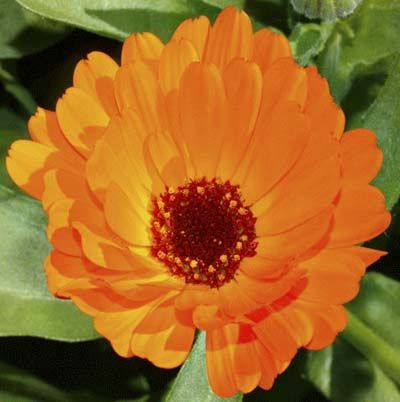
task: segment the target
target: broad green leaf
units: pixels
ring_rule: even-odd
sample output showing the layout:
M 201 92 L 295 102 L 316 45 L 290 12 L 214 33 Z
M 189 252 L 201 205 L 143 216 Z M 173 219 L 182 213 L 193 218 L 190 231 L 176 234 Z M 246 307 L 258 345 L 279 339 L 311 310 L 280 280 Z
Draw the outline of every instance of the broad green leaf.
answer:
M 383 372 L 375 363 L 371 362 L 341 338 L 338 338 L 333 345 L 321 351 L 315 352 L 309 352 L 308 358 L 307 377 L 327 399 L 332 402 L 342 402 L 346 401 L 357 402 L 400 402 L 400 395 L 394 382 L 388 377 Z
M 245 2 L 245 10 L 252 20 L 254 31 L 267 27 L 279 33 L 287 32 L 288 28 L 287 4 L 287 0 L 253 0 Z
M 93 341 L 68 343 L 32 337 L 9 337 L 0 339 L 0 361 L 12 366 L 24 369 L 31 375 L 39 377 L 47 383 L 53 386 L 67 391 L 69 396 L 73 396 L 76 402 L 84 402 L 87 398 L 95 402 L 112 402 L 138 399 L 144 395 L 153 395 L 152 402 L 163 400 L 156 395 L 159 391 L 163 391 L 169 381 L 173 378 L 175 371 L 159 369 L 144 360 L 137 358 L 126 359 L 119 356 L 115 353 L 107 340 L 99 339 Z M 13 402 L 13 399 L 4 399 L 0 398 L 1 402 Z M 43 402 L 39 397 L 33 401 Z M 78 398 L 82 395 L 86 398 Z M 2 389 L 1 380 L 0 389 Z
M 121 399 L 114 402 L 152 402 L 159 401 L 161 397 L 159 392 L 155 393 L 151 393 L 134 399 Z
M 226 7 L 229 6 L 233 5 L 239 8 L 243 8 L 246 1 L 244 0 L 201 0 L 206 4 L 208 4 L 217 7 L 221 9 Z
M 89 402 L 100 402 L 98 398 L 94 399 L 81 394 L 79 395 L 71 393 L 68 393 L 55 387 L 26 371 L 14 367 L 0 361 L 0 400 L 6 402 L 6 401 L 15 402 Z
M 342 402 L 348 400 L 354 402 L 374 402 L 378 401 L 393 402 L 400 402 L 400 393 L 396 384 L 400 379 L 400 355 L 398 351 L 400 346 L 400 338 L 398 330 L 398 323 L 400 319 L 400 314 L 398 310 L 398 301 L 400 297 L 400 283 L 377 273 L 369 273 L 363 279 L 359 296 L 347 306 L 349 311 L 349 324 L 343 333 L 332 346 L 321 351 L 309 353 L 306 374 L 308 379 L 329 399 L 333 402 Z
M 363 353 L 368 353 L 368 356 L 378 363 L 385 372 L 400 384 L 400 334 L 398 330 L 398 324 L 400 321 L 400 312 L 398 308 L 400 297 L 400 282 L 378 273 L 373 272 L 366 275 L 362 281 L 360 294 L 356 299 L 347 306 L 351 314 L 349 318 L 349 323 L 354 325 L 349 325 L 343 334 L 345 339 L 350 342 Z M 360 342 L 357 342 L 357 335 L 363 331 L 370 331 L 370 333 L 365 332 L 366 336 L 360 338 Z
M 313 19 L 318 18 L 325 20 L 333 20 L 339 17 L 344 17 L 352 13 L 362 0 L 291 0 L 292 5 L 297 12 L 304 14 L 309 18 Z
M 0 336 L 25 335 L 38 336 L 51 339 L 71 341 L 79 341 L 98 337 L 89 318 L 78 311 L 76 307 L 70 302 L 56 299 L 47 290 L 43 267 L 44 260 L 51 248 L 46 238 L 46 218 L 39 203 L 24 195 L 14 187 L 4 167 L 6 151 L 13 140 L 24 135 L 24 125 L 18 116 L 4 109 L 0 109 L 0 268 Z
M 0 400 L 4 401 L 23 402 L 41 401 L 42 402 L 70 402 L 73 401 L 60 391 L 41 380 L 32 376 L 28 372 L 15 368 L 4 363 L 0 362 Z
M 23 8 L 14 0 L 0 0 L 0 59 L 13 58 L 18 58 L 41 50 L 53 44 L 65 35 L 68 31 L 65 26 L 45 19 Z
M 378 142 L 383 151 L 384 159 L 383 165 L 374 183 L 378 187 L 384 192 L 388 209 L 391 209 L 397 201 L 400 195 L 400 100 L 399 96 L 400 90 L 400 53 L 393 61 L 392 68 L 389 76 L 375 101 L 361 120 L 361 126 L 372 129 L 376 134 L 378 138 Z
M 71 400 L 58 390 L 41 380 L 30 375 L 30 373 L 24 371 L 13 367 L 4 363 L 0 362 L 0 400 L 18 402 L 30 402 L 33 400 L 39 400 L 43 402 L 70 402 Z
M 32 96 L 27 89 L 20 84 L 13 75 L 8 72 L 0 63 L 0 81 L 3 85 L 5 90 L 16 99 L 28 115 L 34 114 L 36 108 L 36 104 Z
M 298 63 L 304 66 L 308 65 L 314 57 L 318 55 L 323 49 L 331 33 L 333 26 L 331 23 L 316 24 L 314 23 L 308 23 L 306 24 L 297 24 L 290 37 L 290 41 L 294 58 L 295 58 Z
M 330 38 L 324 50 L 317 59 L 317 64 L 321 73 L 328 79 L 333 95 L 339 104 L 348 92 L 351 86 L 352 80 L 370 67 L 400 50 L 400 43 L 398 39 L 400 35 L 400 0 L 383 1 L 379 0 L 365 0 L 350 17 L 345 20 L 337 22 Z
M 214 394 L 210 388 L 207 376 L 205 342 L 205 332 L 200 332 L 189 356 L 183 365 L 178 374 L 164 400 L 164 402 L 219 402 L 223 401 L 230 402 L 242 402 L 242 395 L 238 394 L 230 398 L 221 398 Z
M 178 25 L 183 19 L 205 14 L 212 18 L 216 16 L 219 10 L 229 4 L 234 4 L 240 7 L 244 4 L 244 0 L 237 0 L 233 2 L 225 0 L 156 0 L 152 1 L 142 0 L 115 0 L 111 2 L 107 0 L 59 0 L 55 1 L 41 0 L 17 0 L 21 5 L 34 12 L 45 17 L 81 28 L 101 35 L 123 40 L 132 32 L 152 31 L 166 41 Z

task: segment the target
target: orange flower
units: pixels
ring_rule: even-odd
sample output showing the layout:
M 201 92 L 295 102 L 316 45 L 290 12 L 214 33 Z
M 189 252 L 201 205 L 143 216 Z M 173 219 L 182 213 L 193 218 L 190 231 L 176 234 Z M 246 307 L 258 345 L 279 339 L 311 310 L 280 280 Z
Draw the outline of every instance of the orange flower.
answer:
M 252 390 L 258 385 L 268 390 L 277 375 L 285 369 L 299 348 L 320 349 L 330 344 L 347 323 L 343 304 L 355 297 L 365 268 L 385 253 L 356 245 L 381 233 L 391 222 L 381 192 L 368 184 L 374 178 L 383 160 L 373 132 L 363 128 L 344 133 L 344 115 L 330 97 L 327 83 L 313 67 L 301 68 L 293 61 L 287 39 L 265 28 L 253 34 L 248 15 L 230 6 L 221 13 L 212 27 L 206 17 L 183 21 L 166 45 L 150 33 L 132 35 L 123 43 L 121 67 L 106 55 L 95 51 L 76 66 L 72 86 L 58 102 L 55 113 L 39 108 L 28 124 L 33 141 L 18 140 L 11 146 L 6 168 L 16 183 L 32 196 L 40 199 L 49 216 L 48 236 L 54 247 L 45 264 L 49 288 L 58 297 L 71 298 L 81 310 L 93 317 L 97 331 L 109 339 L 118 355 L 145 357 L 159 367 L 178 367 L 189 354 L 196 328 L 206 331 L 207 365 L 212 390 L 223 397 Z

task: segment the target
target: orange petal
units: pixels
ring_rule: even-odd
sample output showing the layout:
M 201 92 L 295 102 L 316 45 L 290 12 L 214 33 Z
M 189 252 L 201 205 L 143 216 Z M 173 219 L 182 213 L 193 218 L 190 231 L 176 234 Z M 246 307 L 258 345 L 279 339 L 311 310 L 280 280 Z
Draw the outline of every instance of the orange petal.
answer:
M 84 257 L 67 255 L 57 250 L 53 250 L 46 259 L 45 266 L 47 279 L 50 290 L 58 296 L 70 298 L 70 291 L 79 288 L 84 288 L 86 289 L 94 287 L 89 283 L 100 282 L 106 284 L 106 282 L 112 285 L 122 278 L 127 276 L 127 272 L 119 270 L 105 269 L 94 264 Z M 146 300 L 152 297 L 152 293 L 147 287 L 146 292 Z M 135 287 L 135 298 L 138 292 Z M 87 286 L 83 284 L 86 279 Z M 132 298 L 132 292 L 128 295 Z
M 282 103 L 275 111 L 272 115 L 260 115 L 257 124 L 253 138 L 253 142 L 250 149 L 247 154 L 249 165 L 246 170 L 246 162 L 243 163 L 238 172 L 236 180 L 242 184 L 243 195 L 247 203 L 253 204 L 265 195 L 271 187 L 279 181 L 292 166 L 300 155 L 306 145 L 308 138 L 307 122 L 298 105 L 294 103 Z M 253 211 L 258 215 L 259 211 Z
M 181 155 L 180 152 L 174 143 L 168 135 L 159 134 L 149 136 L 144 143 L 144 151 L 148 173 L 152 180 L 152 194 L 159 194 L 164 192 L 167 186 L 168 187 L 176 188 L 186 181 L 188 177 L 186 170 L 184 159 Z
M 121 244 L 122 240 L 118 239 L 117 236 L 112 237 L 112 233 L 106 238 L 104 233 L 96 233 L 95 229 L 90 229 L 87 224 L 79 222 L 74 222 L 73 227 L 79 232 L 81 239 L 81 246 L 86 257 L 95 264 L 107 268 L 118 270 L 122 270 L 133 271 L 137 265 L 141 269 L 143 268 L 143 264 L 139 264 L 134 260 L 137 258 L 148 258 L 133 254 L 137 250 L 131 251 L 126 248 L 126 244 Z M 146 256 L 148 249 L 144 248 Z
M 272 352 L 272 354 L 282 361 L 290 361 L 295 355 L 299 346 L 294 338 L 293 340 L 292 331 L 288 323 L 286 322 L 285 317 L 278 312 L 270 315 L 265 319 L 254 326 L 253 330 L 263 345 Z
M 226 93 L 229 118 L 228 127 L 229 136 L 224 142 L 220 159 L 219 170 L 218 175 L 225 179 L 231 179 L 248 149 L 254 127 L 258 116 L 262 90 L 262 77 L 258 66 L 254 63 L 245 62 L 243 59 L 234 59 L 227 67 L 224 71 L 222 76 L 224 83 Z
M 144 153 L 148 156 L 147 160 L 148 164 L 148 170 L 153 182 L 152 189 L 152 194 L 160 194 L 164 192 L 167 187 L 176 188 L 182 185 L 187 179 L 186 169 L 184 160 L 175 145 L 168 136 L 150 136 L 145 144 L 145 149 Z
M 376 250 L 365 247 L 350 247 L 342 250 L 348 251 L 353 254 L 357 255 L 364 263 L 367 267 L 374 263 L 375 262 L 381 257 L 386 255 L 387 253 L 386 251 Z
M 172 90 L 178 89 L 182 75 L 187 66 L 192 62 L 199 61 L 199 57 L 195 48 L 188 40 L 182 39 L 178 41 L 172 40 L 166 45 L 161 56 L 159 68 L 159 75 L 160 85 L 165 94 Z
M 210 27 L 210 23 L 207 17 L 201 16 L 195 19 L 187 19 L 182 22 L 178 27 L 172 36 L 171 40 L 178 40 L 185 39 L 191 42 L 195 48 L 200 59 L 202 58 L 204 49 L 208 38 Z
M 238 392 L 242 392 L 246 393 L 252 391 L 258 384 L 261 378 L 261 370 L 260 357 L 256 346 L 257 342 L 254 335 L 248 326 L 240 326 L 237 324 L 229 324 L 220 329 L 207 331 L 206 338 L 206 353 L 208 376 L 211 386 L 214 392 L 223 397 L 228 397 L 232 396 Z
M 115 275 L 117 271 L 107 270 L 98 267 L 85 258 L 78 257 L 65 254 L 57 250 L 53 250 L 46 259 L 45 264 L 45 268 L 48 287 L 52 293 L 59 297 L 69 297 L 68 290 L 68 286 L 73 286 L 75 281 L 85 278 L 89 281 L 90 278 L 107 275 Z
M 60 200 L 52 204 L 52 205 L 48 211 L 49 220 L 47 230 L 47 236 L 54 247 L 58 250 L 70 255 L 81 256 L 82 252 L 80 245 L 79 238 L 71 225 L 70 218 L 71 211 L 74 202 L 71 200 Z
M 159 60 L 164 46 L 160 39 L 153 34 L 148 32 L 143 33 L 135 34 L 130 35 L 124 42 L 122 49 L 121 60 L 121 65 L 126 65 L 137 61 L 148 60 Z
M 186 285 L 184 290 L 176 297 L 175 301 L 175 305 L 177 309 L 182 310 L 191 310 L 197 306 L 202 305 L 211 305 L 216 302 L 218 297 L 218 293 L 216 289 L 212 289 L 206 285 Z
M 205 52 L 204 60 L 214 64 L 222 70 L 229 62 L 235 58 L 243 58 L 249 60 L 253 52 L 253 34 L 251 21 L 246 13 L 231 6 L 224 9 L 218 16 L 210 32 Z
M 259 307 L 259 303 L 250 295 L 244 291 L 243 286 L 235 280 L 231 280 L 230 282 L 218 289 L 218 294 L 219 298 L 218 303 L 222 312 L 229 316 L 233 317 L 247 313 L 257 309 Z
M 132 357 L 133 355 L 130 344 L 132 337 L 132 333 L 138 324 L 151 310 L 153 304 L 147 304 L 139 308 L 134 308 L 134 306 L 130 309 L 126 308 L 129 306 L 121 306 L 121 311 L 113 313 L 101 313 L 96 316 L 94 323 L 96 330 L 102 335 L 109 340 L 116 353 L 123 357 Z M 76 301 L 76 296 L 73 300 L 79 305 Z
M 119 176 L 124 178 L 124 189 L 129 189 L 141 196 L 142 202 L 147 207 L 149 194 L 153 189 L 154 185 L 153 180 L 148 169 L 149 162 L 147 159 L 145 144 L 151 134 L 147 132 L 140 115 L 131 110 L 127 110 L 121 114 L 121 120 L 117 122 L 115 129 L 111 130 L 111 123 L 109 129 L 104 138 L 117 156 L 119 168 L 115 170 L 115 175 Z M 174 155 L 175 157 L 176 152 L 172 146 L 164 151 L 167 156 Z M 160 156 L 158 161 L 164 161 L 165 156 Z M 113 177 L 116 183 L 120 183 L 117 177 Z M 147 190 L 144 193 L 143 189 Z
M 131 343 L 133 339 L 132 337 L 136 329 L 140 324 L 155 309 L 167 299 L 171 297 L 168 293 L 153 300 L 136 302 L 126 299 L 113 297 L 109 306 L 97 315 L 94 322 L 96 330 L 110 341 L 115 351 L 119 354 L 124 357 L 132 356 L 134 352 Z
M 59 297 L 63 297 L 64 295 L 60 289 L 70 283 L 75 279 L 79 279 L 86 275 L 86 269 L 81 258 L 64 254 L 56 250 L 53 250 L 46 259 L 44 263 L 48 288 L 53 294 Z M 68 267 L 67 269 L 63 270 L 64 267 Z M 61 270 L 58 268 L 61 267 Z
M 291 57 L 291 51 L 289 42 L 285 36 L 274 32 L 265 28 L 258 31 L 254 34 L 254 48 L 252 58 L 259 66 L 263 74 L 276 60 L 285 57 Z
M 327 232 L 330 227 L 332 218 L 333 208 L 327 208 L 319 214 L 305 222 L 290 230 L 273 236 L 261 237 L 258 240 L 257 253 L 262 257 L 273 259 L 281 259 L 300 255 L 317 243 Z
M 114 78 L 118 68 L 117 64 L 114 60 L 104 53 L 100 52 L 92 52 L 87 55 L 87 60 L 80 60 L 74 71 L 73 80 L 73 85 L 78 88 L 82 89 L 94 99 L 99 102 L 108 115 L 112 116 L 118 112 L 118 110 L 114 94 Z
M 69 160 L 80 172 L 84 167 L 84 160 L 81 156 L 70 144 L 65 137 L 59 125 L 56 114 L 55 112 L 49 111 L 38 107 L 36 114 L 29 119 L 28 128 L 31 136 L 33 140 L 47 146 L 62 150 L 64 159 Z
M 321 349 L 331 344 L 339 333 L 344 329 L 347 323 L 347 316 L 346 311 L 343 306 L 333 306 L 318 304 L 314 304 L 301 301 L 295 302 L 305 313 L 313 326 L 313 335 L 311 341 L 304 346 L 308 349 L 315 350 Z
M 226 339 L 225 330 L 224 328 L 206 332 L 206 354 L 208 378 L 212 389 L 217 394 L 223 397 L 230 397 L 237 393 L 238 391 L 233 371 L 232 356 L 233 352 L 233 348 Z
M 145 216 L 150 198 L 150 192 L 152 188 L 150 175 L 147 171 L 143 149 L 145 134 L 141 132 L 144 130 L 137 115 L 131 111 L 126 111 L 119 117 L 115 117 L 110 123 L 104 134 L 103 138 L 97 143 L 94 151 L 88 161 L 86 170 L 87 178 L 90 187 L 93 192 L 100 201 L 104 202 L 105 191 L 112 181 L 118 184 L 129 196 L 134 202 L 136 210 Z
M 141 306 L 147 302 L 153 300 L 150 298 L 145 301 L 138 302 L 134 300 L 130 300 L 114 291 L 111 287 L 106 285 L 97 287 L 91 284 L 83 285 L 81 280 L 75 288 L 69 288 L 66 292 L 73 300 L 77 307 L 87 314 L 94 317 L 104 312 L 113 313 L 117 312 L 122 312 L 128 308 L 133 309 Z
M 260 357 L 256 346 L 258 342 L 255 340 L 237 344 L 235 350 L 233 358 L 234 370 L 235 377 L 237 386 L 240 392 L 244 393 L 248 393 L 254 390 L 258 385 L 261 379 L 262 374 L 261 369 Z
M 151 257 L 140 257 L 136 255 L 134 256 L 129 256 L 132 263 L 132 270 L 126 275 L 113 278 L 109 281 L 114 289 L 122 292 L 127 293 L 135 289 L 142 288 L 144 293 L 147 289 L 148 292 L 160 290 L 164 291 L 175 290 L 181 290 L 184 286 L 184 282 L 181 278 L 171 275 L 160 262 Z
M 193 163 L 196 173 L 196 177 L 201 177 L 205 176 L 209 178 L 215 177 L 218 162 L 222 146 L 226 133 L 227 120 L 225 92 L 220 74 L 215 66 L 198 63 L 192 63 L 185 71 L 181 81 L 181 85 L 179 95 L 179 105 L 182 135 L 188 149 L 190 159 Z
M 173 302 L 169 301 L 154 309 L 143 319 L 135 329 L 131 341 L 131 348 L 134 354 L 140 357 L 149 359 L 154 364 L 159 367 L 166 368 L 173 368 L 179 366 L 186 358 L 191 348 L 194 337 L 194 327 L 183 325 L 177 321 Z
M 151 244 L 150 235 L 148 231 L 150 224 L 150 215 L 147 213 L 146 215 L 137 212 L 135 206 L 129 196 L 115 183 L 111 183 L 107 189 L 104 207 L 104 211 L 106 220 L 111 229 L 119 236 L 132 245 L 141 246 L 150 246 Z
M 267 69 L 264 75 L 263 97 L 261 106 L 260 115 L 268 115 L 268 113 L 282 101 L 292 101 L 303 107 L 306 103 L 308 87 L 306 70 L 296 64 L 292 58 L 282 58 L 277 61 Z
M 281 298 L 293 288 L 296 288 L 301 281 L 303 283 L 304 270 L 291 270 L 289 273 L 275 280 L 267 280 L 255 279 L 242 272 L 236 278 L 240 292 L 247 296 L 250 299 L 256 302 L 257 306 L 252 310 L 255 310 L 262 305 L 268 305 Z M 236 297 L 238 300 L 242 296 L 238 291 Z M 233 294 L 230 294 L 232 298 L 236 298 Z M 246 312 L 250 312 L 249 308 Z
M 325 304 L 342 304 L 347 302 L 354 298 L 357 294 L 359 289 L 359 280 L 365 271 L 366 265 L 358 256 L 344 249 L 339 249 L 335 250 L 323 250 L 315 256 L 300 263 L 300 267 L 307 269 L 307 274 L 308 282 L 306 287 L 299 297 L 303 300 Z
M 305 105 L 305 113 L 309 119 L 310 131 L 310 139 L 300 158 L 296 164 L 295 169 L 300 174 L 307 169 L 317 165 L 339 153 L 339 143 L 338 139 L 342 134 L 344 126 L 344 116 L 342 111 L 335 104 L 329 92 L 329 88 L 326 81 L 317 72 L 314 67 L 306 69 L 308 88 L 307 97 Z
M 283 261 L 270 260 L 265 258 L 260 257 L 259 255 L 254 255 L 256 256 L 246 258 L 241 262 L 240 266 L 240 270 L 246 274 L 255 278 L 274 279 L 282 275 L 287 269 L 288 261 L 283 260 Z
M 115 82 L 117 103 L 121 111 L 127 108 L 135 110 L 142 122 L 148 134 L 160 131 L 162 131 L 162 124 L 163 102 L 161 90 L 157 81 L 157 78 L 145 63 L 139 61 L 122 67 L 117 71 Z
M 384 231 L 390 225 L 391 215 L 385 208 L 385 200 L 380 190 L 372 186 L 362 186 L 364 187 L 349 188 L 345 187 L 343 188 L 336 208 L 334 213 L 333 226 L 328 245 L 330 247 L 339 247 L 348 246 L 363 242 L 375 237 Z
M 293 303 L 278 312 L 282 319 L 286 324 L 285 328 L 290 332 L 292 339 L 296 341 L 297 347 L 304 346 L 310 342 L 313 335 L 313 327 L 307 315 L 296 303 Z
M 87 163 L 86 170 L 87 180 L 91 190 L 102 203 L 104 203 L 106 190 L 112 181 L 116 181 L 117 176 L 121 180 L 124 176 L 118 176 L 117 172 L 121 169 L 117 168 L 119 164 L 119 159 L 107 142 L 102 138 L 97 144 Z M 111 128 L 116 120 L 113 119 L 108 130 Z M 128 171 L 136 172 L 133 168 Z
M 8 157 L 6 159 L 6 167 L 9 174 L 16 184 L 33 197 L 37 198 L 41 198 L 44 190 L 44 177 L 47 172 L 55 168 L 73 172 L 79 172 L 80 165 L 76 166 L 69 160 L 64 158 L 64 154 L 55 149 L 32 141 L 22 140 L 18 140 L 13 143 L 10 148 Z
M 208 330 L 217 329 L 221 327 L 227 323 L 227 319 L 223 315 L 219 309 L 218 305 L 199 305 L 194 308 L 193 314 L 193 321 L 197 328 L 203 330 Z
M 382 164 L 383 156 L 382 152 L 377 146 L 375 133 L 367 129 L 357 129 L 346 132 L 342 137 L 340 144 L 340 152 L 342 160 L 343 176 L 348 185 L 359 185 L 368 184 L 377 174 Z
M 305 105 L 305 110 L 310 119 L 311 127 L 312 130 L 318 132 L 318 138 L 326 136 L 330 136 L 334 138 L 340 138 L 343 132 L 345 121 L 345 117 L 342 110 L 336 105 L 330 93 L 327 81 L 319 75 L 318 71 L 314 66 L 305 68 L 307 76 L 308 88 L 307 99 Z
M 252 209 L 254 214 L 258 215 L 256 226 L 256 232 L 258 236 L 267 236 L 276 233 L 280 233 L 297 225 L 316 215 L 332 204 L 340 189 L 342 183 L 341 178 L 339 158 L 335 155 L 327 159 L 296 174 L 292 171 L 274 187 L 260 202 L 255 204 Z
M 92 203 L 92 195 L 88 188 L 85 178 L 75 173 L 56 169 L 47 172 L 44 179 L 45 185 L 45 189 L 42 196 L 42 204 L 44 209 L 47 210 L 55 202 L 59 200 L 66 199 L 81 200 L 86 203 Z
M 279 371 L 277 361 L 275 357 L 272 354 L 261 342 L 257 342 L 256 345 L 257 352 L 259 356 L 259 359 L 261 366 L 262 375 L 260 379 L 259 386 L 264 389 L 267 390 L 271 388 Z
M 60 198 L 52 203 L 48 211 L 49 216 L 48 235 L 54 246 L 67 254 L 82 255 L 81 246 L 81 240 L 75 227 L 76 223 L 81 224 L 91 229 L 90 233 L 94 235 L 92 241 L 96 241 L 96 236 L 103 237 L 114 237 L 108 228 L 105 223 L 103 211 L 98 208 L 98 206 L 91 201 L 85 202 L 82 199 L 78 200 L 64 198 Z M 123 240 L 117 239 L 121 244 Z
M 100 105 L 83 90 L 74 87 L 68 89 L 63 97 L 58 100 L 56 108 L 57 117 L 61 128 L 69 142 L 74 146 L 79 153 L 87 158 L 93 149 L 95 144 L 102 135 L 109 121 L 109 117 Z

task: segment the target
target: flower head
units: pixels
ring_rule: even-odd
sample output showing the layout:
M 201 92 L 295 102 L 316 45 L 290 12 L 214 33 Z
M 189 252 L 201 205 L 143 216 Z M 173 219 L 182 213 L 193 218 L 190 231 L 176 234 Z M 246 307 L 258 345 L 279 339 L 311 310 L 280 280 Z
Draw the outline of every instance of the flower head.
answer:
M 219 15 L 213 27 L 205 17 L 182 22 L 166 45 L 150 33 L 130 35 L 123 45 L 121 67 L 104 53 L 94 52 L 76 66 L 72 86 L 58 102 L 54 113 L 40 108 L 28 123 L 32 141 L 19 140 L 12 145 L 6 165 L 16 184 L 41 201 L 49 217 L 48 236 L 54 247 L 45 264 L 49 288 L 58 297 L 71 298 L 81 310 L 94 317 L 96 330 L 109 339 L 118 355 L 145 357 L 160 367 L 176 367 L 184 361 L 191 348 L 196 328 L 206 331 L 207 363 L 211 388 L 222 397 L 253 390 L 257 385 L 270 389 L 276 376 L 285 369 L 299 348 L 318 349 L 330 344 L 347 323 L 343 304 L 356 296 L 364 269 L 384 253 L 356 245 L 381 233 L 391 221 L 381 192 L 369 184 L 381 166 L 382 156 L 373 133 L 365 128 L 344 132 L 344 115 L 331 98 L 327 84 L 314 67 L 302 68 L 293 61 L 287 39 L 265 28 L 253 33 L 249 17 L 231 6 Z

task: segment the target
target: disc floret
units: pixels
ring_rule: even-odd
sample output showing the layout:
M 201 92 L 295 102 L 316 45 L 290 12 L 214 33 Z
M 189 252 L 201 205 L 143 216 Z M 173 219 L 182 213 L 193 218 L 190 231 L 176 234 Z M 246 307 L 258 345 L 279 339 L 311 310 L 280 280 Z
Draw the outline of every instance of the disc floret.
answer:
M 217 288 L 230 281 L 234 276 L 243 258 L 255 256 L 256 242 L 255 225 L 256 219 L 251 212 L 250 207 L 245 205 L 242 199 L 239 186 L 234 186 L 228 181 L 221 183 L 215 179 L 209 181 L 204 178 L 199 180 L 193 180 L 175 189 L 170 187 L 157 198 L 152 200 L 152 213 L 151 229 L 153 240 L 151 252 L 153 256 L 164 263 L 172 274 L 184 278 L 186 283 L 199 284 L 205 284 Z

